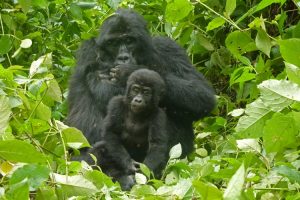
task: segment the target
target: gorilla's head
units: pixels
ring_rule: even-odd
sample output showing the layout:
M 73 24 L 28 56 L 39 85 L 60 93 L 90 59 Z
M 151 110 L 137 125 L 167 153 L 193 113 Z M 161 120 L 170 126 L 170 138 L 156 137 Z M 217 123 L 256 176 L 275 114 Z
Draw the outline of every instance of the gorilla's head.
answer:
M 143 17 L 135 12 L 129 9 L 119 9 L 116 13 L 107 18 L 104 22 L 100 30 L 100 36 L 96 40 L 99 52 L 98 51 L 98 56 L 101 61 L 109 64 L 115 66 L 122 64 L 131 64 L 146 65 L 153 62 L 152 53 L 154 52 L 152 44 L 152 40 L 147 28 L 147 24 Z

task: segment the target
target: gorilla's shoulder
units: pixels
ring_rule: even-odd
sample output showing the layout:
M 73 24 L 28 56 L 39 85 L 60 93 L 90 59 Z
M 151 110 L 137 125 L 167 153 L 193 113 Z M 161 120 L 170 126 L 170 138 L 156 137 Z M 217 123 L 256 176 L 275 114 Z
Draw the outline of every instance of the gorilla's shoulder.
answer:
M 153 37 L 152 42 L 154 47 L 158 53 L 159 55 L 163 55 L 161 56 L 168 59 L 175 59 L 175 61 L 184 60 L 184 62 L 189 63 L 189 61 L 188 57 L 184 48 L 183 48 L 173 40 L 171 38 L 162 36 L 155 36 L 157 37 Z

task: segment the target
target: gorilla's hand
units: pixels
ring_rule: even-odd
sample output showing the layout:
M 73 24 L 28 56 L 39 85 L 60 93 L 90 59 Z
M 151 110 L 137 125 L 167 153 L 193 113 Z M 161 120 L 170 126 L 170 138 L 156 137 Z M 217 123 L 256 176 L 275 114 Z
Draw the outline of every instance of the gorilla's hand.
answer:
M 110 75 L 111 79 L 110 80 L 114 82 L 117 82 L 122 85 L 125 85 L 129 75 L 134 71 L 140 68 L 146 68 L 143 66 L 139 65 L 125 64 L 121 64 L 123 65 L 118 65 L 115 67 L 110 69 Z
M 135 173 L 140 171 L 140 163 L 132 159 L 130 165 L 129 164 L 127 173 L 130 174 L 135 174 Z
M 134 175 L 124 175 L 122 176 L 117 178 L 117 180 L 120 184 L 122 189 L 123 190 L 127 191 L 130 190 L 135 183 Z

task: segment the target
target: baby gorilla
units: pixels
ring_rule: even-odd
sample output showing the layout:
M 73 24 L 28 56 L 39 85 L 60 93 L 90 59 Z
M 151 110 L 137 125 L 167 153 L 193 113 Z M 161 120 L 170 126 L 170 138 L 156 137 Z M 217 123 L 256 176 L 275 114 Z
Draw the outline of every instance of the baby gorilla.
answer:
M 168 159 L 168 153 L 170 149 L 170 134 L 167 129 L 167 118 L 165 113 L 159 106 L 159 101 L 162 97 L 165 91 L 165 84 L 159 74 L 154 71 L 146 69 L 139 69 L 131 74 L 127 82 L 126 92 L 125 96 L 117 96 L 112 99 L 108 106 L 108 112 L 104 121 L 103 138 L 101 143 L 104 147 L 105 151 L 100 155 L 103 171 L 114 178 L 115 180 L 120 182 L 121 186 L 124 190 L 130 189 L 134 183 L 133 175 L 137 170 L 138 162 L 142 162 L 154 172 L 155 176 L 159 176 L 166 164 Z

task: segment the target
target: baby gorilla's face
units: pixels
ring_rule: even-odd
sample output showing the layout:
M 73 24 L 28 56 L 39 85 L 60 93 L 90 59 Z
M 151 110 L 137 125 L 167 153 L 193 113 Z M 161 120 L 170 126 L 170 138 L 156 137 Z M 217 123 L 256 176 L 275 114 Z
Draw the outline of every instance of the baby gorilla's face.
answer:
M 128 97 L 129 99 L 131 112 L 136 113 L 140 113 L 144 111 L 148 110 L 149 107 L 151 107 L 152 95 L 152 89 L 149 87 L 138 84 L 132 84 L 130 88 Z

